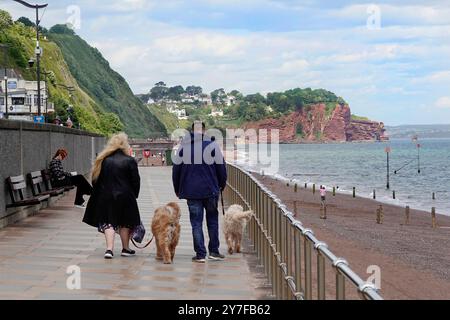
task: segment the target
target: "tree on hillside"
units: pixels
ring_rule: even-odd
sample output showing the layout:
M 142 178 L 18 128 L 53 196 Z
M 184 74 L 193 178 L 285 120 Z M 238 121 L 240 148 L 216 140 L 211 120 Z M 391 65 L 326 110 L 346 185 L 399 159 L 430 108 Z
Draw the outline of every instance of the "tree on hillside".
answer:
M 231 96 L 235 97 L 237 101 L 238 100 L 242 100 L 244 97 L 242 93 L 240 91 L 236 90 L 232 90 L 229 94 Z
M 248 102 L 253 104 L 257 104 L 261 103 L 266 104 L 266 98 L 259 93 L 254 94 L 248 95 L 243 99 Z
M 203 91 L 202 87 L 198 86 L 191 85 L 193 86 L 188 86 L 186 89 L 186 93 L 191 96 L 200 95 L 204 92 Z
M 150 97 L 155 101 L 159 101 L 165 98 L 168 94 L 169 89 L 167 87 L 163 86 L 154 86 L 150 91 Z
M 180 101 L 181 99 L 181 95 L 185 93 L 185 92 L 184 88 L 180 85 L 176 86 L 175 86 L 168 89 L 168 98 L 172 100 Z
M 166 87 L 167 86 L 165 82 L 161 81 L 157 83 L 154 85 L 157 87 Z
M 27 17 L 23 17 L 24 16 L 20 17 L 20 18 L 16 20 L 16 22 L 20 22 L 21 23 L 28 27 L 35 27 L 35 23 L 34 23 L 29 19 Z
M 217 89 L 212 92 L 211 91 L 211 96 L 213 103 L 219 104 L 223 104 L 227 95 L 226 94 L 225 90 L 222 88 L 218 89 Z
M 13 21 L 11 16 L 7 11 L 1 10 L 0 11 L 0 31 L 1 31 L 5 30 L 13 25 Z

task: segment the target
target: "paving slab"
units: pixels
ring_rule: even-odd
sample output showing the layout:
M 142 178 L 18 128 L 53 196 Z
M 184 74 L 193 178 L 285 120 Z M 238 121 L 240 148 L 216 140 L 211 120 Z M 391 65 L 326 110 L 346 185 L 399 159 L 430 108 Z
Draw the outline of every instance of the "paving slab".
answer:
M 165 265 L 155 259 L 155 244 L 144 250 L 137 250 L 137 256 L 129 258 L 120 257 L 121 244 L 118 235 L 115 242 L 115 256 L 113 260 L 102 259 L 105 248 L 104 236 L 95 229 L 82 223 L 83 210 L 73 206 L 75 192 L 71 191 L 52 207 L 44 209 L 36 215 L 0 230 L 0 299 L 74 300 L 83 299 L 91 300 L 106 299 L 114 300 L 123 299 L 193 300 L 236 299 L 252 300 L 269 298 L 270 291 L 258 289 L 264 280 L 252 273 L 246 253 L 226 257 L 225 261 L 208 261 L 204 264 L 191 263 L 191 258 L 194 254 L 189 216 L 186 201 L 178 200 L 174 194 L 171 182 L 171 167 L 140 168 L 140 169 L 141 181 L 141 192 L 138 201 L 142 219 L 147 229 L 146 239 L 152 235 L 150 225 L 154 210 L 158 207 L 172 201 L 178 202 L 182 210 L 181 222 L 182 228 L 180 240 L 173 265 Z M 68 290 L 66 282 L 73 274 L 68 272 L 72 266 L 78 266 L 81 273 L 81 290 Z M 225 242 L 221 231 L 221 252 L 226 253 Z M 208 240 L 205 221 L 205 240 Z

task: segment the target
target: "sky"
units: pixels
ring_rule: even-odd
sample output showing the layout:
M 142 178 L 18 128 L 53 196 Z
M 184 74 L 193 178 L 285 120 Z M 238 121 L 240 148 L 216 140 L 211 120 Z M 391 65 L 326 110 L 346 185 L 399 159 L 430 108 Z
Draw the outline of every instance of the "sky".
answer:
M 163 0 L 48 0 L 49 5 L 42 17 L 42 23 L 46 28 L 58 23 L 71 22 L 76 28 L 75 32 L 93 46 L 99 49 L 114 69 L 124 76 L 135 93 L 147 93 L 154 84 L 162 80 L 169 85 L 201 85 L 206 93 L 221 87 L 229 91 L 236 89 L 246 94 L 280 91 L 298 87 L 324 88 L 342 96 L 349 104 L 353 113 L 383 122 L 388 125 L 450 123 L 450 0 L 433 1 L 401 0 L 384 1 L 310 0 Z M 11 0 L 0 0 L 0 8 L 9 11 L 15 19 L 21 16 L 33 17 L 32 11 Z

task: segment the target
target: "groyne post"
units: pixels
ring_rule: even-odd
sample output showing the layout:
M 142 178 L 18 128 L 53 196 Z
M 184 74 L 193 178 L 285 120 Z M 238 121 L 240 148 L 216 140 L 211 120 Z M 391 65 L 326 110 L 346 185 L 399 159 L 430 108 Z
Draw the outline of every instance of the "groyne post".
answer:
M 432 200 L 435 200 L 435 192 L 433 192 L 432 195 Z
M 373 198 L 375 201 L 376 197 L 376 191 L 374 188 L 373 193 Z
M 297 183 L 295 183 L 294 188 L 294 192 L 298 193 L 297 192 L 298 190 L 298 186 Z
M 396 199 L 396 193 L 394 189 L 393 194 L 393 199 Z
M 378 207 L 376 214 L 377 212 L 377 216 L 376 218 L 377 224 L 383 224 L 384 215 L 383 210 L 383 206 L 381 205 L 379 205 L 379 209 Z
M 405 213 L 405 225 L 409 225 L 410 221 L 410 207 L 408 206 L 406 206 Z
M 312 191 L 314 195 L 316 190 L 316 186 L 314 183 L 313 185 L 313 188 Z
M 356 198 L 356 187 L 353 187 L 353 198 Z
M 435 229 L 436 229 L 437 225 L 436 220 L 436 208 L 434 207 L 432 207 L 431 215 L 432 219 L 432 228 Z
M 305 183 L 304 187 L 305 185 L 305 189 L 307 189 L 307 183 Z
M 333 187 L 333 196 L 336 196 L 336 187 Z

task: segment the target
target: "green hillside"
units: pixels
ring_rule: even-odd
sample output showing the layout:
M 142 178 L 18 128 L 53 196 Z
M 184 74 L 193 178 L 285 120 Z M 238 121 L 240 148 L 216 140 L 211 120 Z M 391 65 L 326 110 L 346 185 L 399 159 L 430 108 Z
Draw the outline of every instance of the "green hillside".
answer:
M 69 67 L 70 71 L 82 89 L 90 95 L 96 102 L 99 107 L 99 112 L 111 112 L 118 115 L 120 119 L 125 126 L 125 131 L 130 135 L 136 137 L 148 137 L 153 136 L 166 135 L 166 130 L 164 126 L 149 110 L 139 99 L 135 97 L 124 78 L 116 72 L 110 68 L 109 62 L 105 60 L 99 51 L 88 44 L 71 30 L 63 25 L 57 25 L 50 29 L 49 38 L 59 46 Z
M 41 69 L 43 73 L 47 73 L 47 83 L 49 91 L 49 101 L 55 104 L 56 114 L 49 114 L 50 121 L 58 115 L 64 122 L 69 115 L 67 110 L 69 106 L 73 106 L 73 114 L 69 114 L 77 128 L 79 124 L 82 129 L 97 133 L 106 134 L 110 134 L 117 131 L 123 130 L 123 125 L 116 115 L 103 112 L 96 112 L 99 108 L 91 97 L 79 87 L 77 81 L 73 78 L 58 46 L 54 43 L 48 41 L 43 37 L 41 40 L 41 45 L 44 53 L 41 60 Z M 33 28 L 27 27 L 21 23 L 14 23 L 7 12 L 0 10 L 0 44 L 7 45 L 6 56 L 4 54 L 0 57 L 1 65 L 13 69 L 23 77 L 28 80 L 36 80 L 36 74 L 35 69 L 28 68 L 28 60 L 34 55 L 35 40 L 35 36 Z M 75 90 L 71 95 L 62 85 L 75 88 Z
M 76 127 L 93 132 L 108 135 L 120 131 L 126 131 L 131 137 L 147 137 L 156 135 L 165 134 L 165 128 L 133 94 L 124 79 L 110 68 L 108 63 L 97 50 L 90 46 L 65 26 L 55 26 L 50 33 L 44 29 L 41 39 L 41 46 L 43 50 L 41 61 L 42 80 L 46 80 L 49 94 L 49 101 L 55 104 L 55 114 L 49 114 L 47 119 L 51 122 L 57 115 L 64 121 L 70 116 Z M 34 56 L 35 38 L 35 30 L 32 25 L 27 26 L 21 22 L 14 22 L 8 12 L 0 10 L 0 44 L 8 46 L 0 51 L 0 66 L 14 69 L 20 76 L 27 80 L 36 80 L 36 69 L 28 67 L 28 60 Z M 71 94 L 66 88 L 71 86 L 75 89 Z M 73 112 L 69 107 L 73 106 Z

